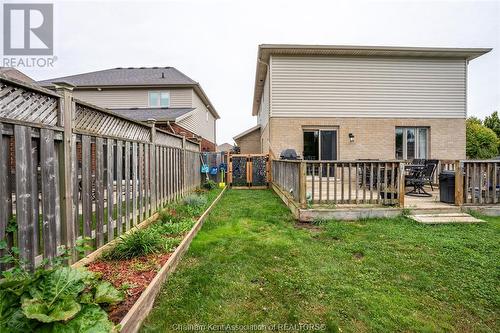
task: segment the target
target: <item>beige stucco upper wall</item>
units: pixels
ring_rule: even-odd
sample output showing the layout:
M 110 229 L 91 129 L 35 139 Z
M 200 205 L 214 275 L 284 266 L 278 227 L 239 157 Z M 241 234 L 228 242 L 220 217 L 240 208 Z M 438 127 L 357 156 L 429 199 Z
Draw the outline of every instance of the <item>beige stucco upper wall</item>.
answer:
M 79 99 L 106 108 L 121 108 L 144 107 L 149 107 L 148 94 L 149 91 L 165 91 L 170 93 L 170 107 L 192 107 L 193 103 L 192 95 L 193 93 L 193 88 L 160 88 L 156 89 L 130 88 L 126 89 L 104 88 L 100 91 L 96 89 L 82 90 L 78 89 L 74 91 L 74 96 Z
M 212 114 L 203 102 L 193 90 L 192 93 L 192 105 L 195 109 L 194 113 L 190 116 L 186 118 L 179 121 L 178 124 L 183 127 L 195 133 L 212 142 L 212 143 L 216 143 L 216 120 Z
M 316 56 L 271 56 L 270 63 L 271 80 L 270 113 L 271 117 L 380 117 L 403 118 L 466 118 L 466 61 L 462 59 L 380 57 Z

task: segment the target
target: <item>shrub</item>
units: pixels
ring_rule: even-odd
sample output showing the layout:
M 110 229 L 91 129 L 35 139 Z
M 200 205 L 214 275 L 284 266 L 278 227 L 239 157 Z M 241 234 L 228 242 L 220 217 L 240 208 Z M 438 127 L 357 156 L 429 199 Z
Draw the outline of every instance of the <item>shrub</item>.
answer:
M 141 229 L 131 233 L 121 236 L 118 241 L 115 247 L 108 252 L 104 254 L 104 258 L 113 260 L 128 259 L 135 257 L 157 252 L 162 248 L 162 239 L 160 235 L 151 228 L 146 229 Z
M 188 195 L 190 196 L 186 196 L 183 200 L 183 203 L 188 206 L 195 207 L 200 207 L 204 206 L 207 202 L 207 198 L 203 196 L 195 195 Z
M 217 187 L 217 183 L 215 181 L 211 180 L 207 180 L 203 185 L 203 189 L 204 188 L 208 190 L 211 190 L 216 188 Z
M 493 157 L 498 154 L 498 139 L 495 133 L 490 129 L 484 126 L 480 123 L 474 119 L 468 119 L 466 125 L 466 153 L 468 158 L 477 159 L 488 159 Z

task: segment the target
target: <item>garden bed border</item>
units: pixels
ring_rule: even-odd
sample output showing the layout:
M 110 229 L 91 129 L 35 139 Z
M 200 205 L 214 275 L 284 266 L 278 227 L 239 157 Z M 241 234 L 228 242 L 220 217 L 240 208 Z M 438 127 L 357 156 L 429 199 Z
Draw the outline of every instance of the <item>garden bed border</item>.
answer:
M 173 273 L 178 263 L 189 247 L 191 242 L 203 225 L 203 224 L 211 210 L 224 194 L 227 188 L 227 185 L 200 217 L 176 249 L 137 300 L 127 313 L 120 323 L 121 329 L 120 333 L 134 333 L 138 331 L 142 323 L 152 309 L 154 302 L 163 284 L 171 273 Z

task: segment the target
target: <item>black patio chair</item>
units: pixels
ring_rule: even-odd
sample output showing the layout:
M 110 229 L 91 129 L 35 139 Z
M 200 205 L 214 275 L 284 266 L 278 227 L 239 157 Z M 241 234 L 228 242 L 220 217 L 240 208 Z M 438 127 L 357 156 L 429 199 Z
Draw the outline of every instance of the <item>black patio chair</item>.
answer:
M 426 189 L 424 187 L 428 182 L 431 186 L 432 191 L 433 190 L 432 183 L 432 178 L 436 168 L 437 164 L 432 160 L 430 160 L 425 163 L 424 167 L 420 167 L 411 169 L 409 174 L 406 178 L 406 182 L 405 182 L 407 186 L 413 186 L 412 190 L 406 193 L 406 195 L 415 196 L 424 196 L 429 197 L 433 195 L 424 190 Z

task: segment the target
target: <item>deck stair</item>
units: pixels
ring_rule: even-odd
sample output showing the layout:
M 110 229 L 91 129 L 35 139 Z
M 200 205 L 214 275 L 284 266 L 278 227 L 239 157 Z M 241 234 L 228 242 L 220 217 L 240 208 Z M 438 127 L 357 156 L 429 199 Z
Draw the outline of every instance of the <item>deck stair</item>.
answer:
M 474 217 L 466 213 L 461 212 L 447 213 L 434 213 L 430 212 L 425 214 L 413 214 L 408 217 L 420 223 L 425 224 L 464 224 L 485 223 L 485 221 Z

